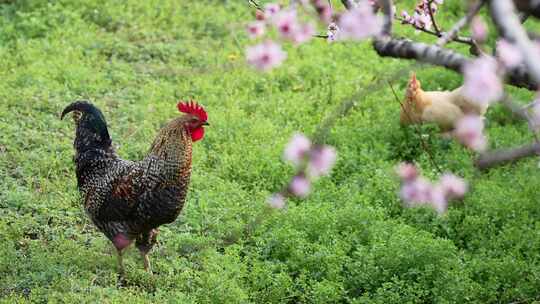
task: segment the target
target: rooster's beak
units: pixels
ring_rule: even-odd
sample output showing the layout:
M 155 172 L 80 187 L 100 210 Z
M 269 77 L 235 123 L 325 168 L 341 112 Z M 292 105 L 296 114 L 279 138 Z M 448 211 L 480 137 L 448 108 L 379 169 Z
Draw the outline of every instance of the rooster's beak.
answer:
M 210 124 L 209 123 L 205 121 L 205 123 L 204 121 L 202 125 L 205 126 L 209 126 Z

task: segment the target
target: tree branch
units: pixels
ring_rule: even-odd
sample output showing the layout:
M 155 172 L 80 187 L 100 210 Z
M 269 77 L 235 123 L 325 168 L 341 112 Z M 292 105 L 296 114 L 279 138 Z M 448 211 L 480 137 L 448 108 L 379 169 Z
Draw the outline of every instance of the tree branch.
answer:
M 529 80 L 533 88 L 540 86 L 540 61 L 537 56 L 537 51 L 523 27 L 521 20 L 518 16 L 513 2 L 509 0 L 490 0 L 490 10 L 492 18 L 496 25 L 502 37 L 517 45 L 523 55 L 525 64 L 520 67 L 525 71 L 525 66 L 528 68 Z M 516 161 L 522 158 L 540 154 L 540 142 L 535 132 L 534 134 L 536 143 L 510 149 L 503 149 L 492 152 L 488 152 L 483 154 L 475 161 L 475 165 L 482 170 L 504 163 Z M 531 123 L 526 111 L 511 103 L 511 101 L 505 98 L 502 102 L 515 113 L 526 119 L 531 128 Z M 537 4 L 540 10 L 540 0 L 532 0 L 527 2 L 531 5 Z M 524 1 L 514 1 L 519 5 L 523 5 Z
M 540 1 L 536 0 L 514 0 L 514 3 L 519 10 L 524 13 L 529 14 L 537 18 L 540 18 Z
M 392 0 L 380 0 L 380 3 L 382 7 L 382 11 L 383 11 L 385 17 L 384 22 L 382 34 L 385 35 L 390 36 L 392 33 L 393 11 L 392 13 L 393 7 L 393 5 Z
M 520 50 L 524 58 L 524 62 L 527 67 L 531 77 L 531 80 L 535 83 L 537 87 L 540 85 L 540 59 L 537 53 L 538 51 L 529 38 L 520 21 L 519 17 L 517 16 L 516 9 L 513 2 L 509 0 L 490 0 L 490 9 L 493 20 L 498 28 L 501 35 L 511 42 L 516 44 Z M 540 2 L 537 0 L 532 0 L 529 2 Z
M 488 152 L 483 154 L 479 156 L 475 162 L 475 166 L 481 170 L 485 170 L 497 165 L 503 164 L 504 163 L 513 162 L 525 157 L 536 156 L 540 151 L 540 144 L 536 143 L 523 146 L 517 148 L 507 149 L 503 149 L 497 150 L 493 152 Z
M 344 5 L 347 10 L 349 10 L 353 8 L 354 6 L 354 4 L 352 0 L 341 0 L 342 4 Z
M 416 42 L 406 39 L 383 38 L 379 38 L 374 41 L 374 47 L 378 54 L 383 57 L 391 57 L 407 59 L 412 59 L 448 68 L 460 73 L 463 65 L 467 61 L 466 57 L 456 52 L 433 45 L 429 45 L 424 43 Z
M 463 55 L 455 51 L 437 46 L 413 41 L 406 39 L 398 39 L 385 37 L 375 39 L 373 44 L 374 48 L 379 55 L 383 57 L 388 57 L 417 60 L 423 62 L 429 63 L 433 65 L 445 67 L 461 74 L 464 65 L 469 59 Z M 512 85 L 525 88 L 532 90 L 536 90 L 536 84 L 531 79 L 526 69 L 522 65 L 508 71 L 508 78 L 507 82 Z

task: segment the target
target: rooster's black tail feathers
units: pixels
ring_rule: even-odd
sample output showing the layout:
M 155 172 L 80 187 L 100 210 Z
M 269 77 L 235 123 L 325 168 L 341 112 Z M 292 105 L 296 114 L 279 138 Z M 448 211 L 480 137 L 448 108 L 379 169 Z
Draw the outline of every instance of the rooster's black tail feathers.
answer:
M 79 153 L 91 148 L 106 149 L 111 146 L 111 140 L 109 135 L 106 121 L 101 111 L 94 105 L 86 101 L 76 101 L 67 106 L 63 111 L 60 118 L 63 119 L 65 115 L 73 111 L 79 111 L 83 115 L 78 119 L 75 143 L 75 147 Z

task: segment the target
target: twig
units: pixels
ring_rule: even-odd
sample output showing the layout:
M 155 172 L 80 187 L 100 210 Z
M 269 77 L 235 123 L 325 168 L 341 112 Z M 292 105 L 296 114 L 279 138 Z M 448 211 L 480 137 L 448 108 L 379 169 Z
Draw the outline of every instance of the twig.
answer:
M 429 15 L 435 31 L 439 37 L 441 35 L 441 31 L 437 24 L 433 13 L 432 6 L 434 0 L 429 0 L 427 4 L 428 5 L 428 9 Z
M 425 141 L 421 133 L 421 128 L 417 125 L 415 125 L 415 130 L 420 139 L 421 143 L 422 143 L 423 149 L 428 155 L 429 159 L 432 164 L 432 166 L 436 168 L 436 170 L 440 173 L 442 173 L 442 171 L 438 165 L 435 161 L 428 144 Z M 389 81 L 388 84 L 389 85 L 394 96 L 396 101 L 400 104 L 402 110 L 409 119 L 411 122 L 412 120 L 409 111 L 407 111 L 402 103 L 399 99 L 399 98 L 392 85 Z M 422 122 L 419 124 L 422 125 Z
M 248 0 L 248 2 L 249 4 L 254 6 L 257 9 L 262 11 L 262 7 L 254 0 Z
M 472 4 L 466 15 L 457 22 L 454 25 L 450 30 L 442 35 L 437 42 L 436 45 L 441 46 L 447 44 L 450 40 L 454 40 L 457 36 L 458 32 L 465 26 L 470 23 L 473 18 L 479 11 L 482 7 L 486 1 L 480 0 Z M 476 43 L 472 38 L 471 42 L 473 46 L 477 47 Z
M 312 36 L 315 38 L 322 38 L 326 39 L 330 36 L 323 34 L 316 34 Z
M 408 24 L 414 27 L 415 29 L 434 36 L 441 38 L 443 35 L 443 33 L 438 33 L 434 31 L 418 26 L 415 24 L 407 22 L 405 19 L 401 18 L 402 17 L 395 16 L 394 19 L 401 22 L 401 23 Z M 473 40 L 473 39 L 469 37 L 465 37 L 459 36 L 454 38 L 450 40 L 452 41 L 469 45 L 474 45 Z

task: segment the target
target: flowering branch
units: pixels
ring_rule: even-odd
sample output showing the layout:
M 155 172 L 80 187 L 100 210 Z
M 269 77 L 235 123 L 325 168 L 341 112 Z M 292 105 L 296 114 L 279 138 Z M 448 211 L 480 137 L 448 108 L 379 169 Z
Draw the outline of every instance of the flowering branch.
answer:
M 379 38 L 374 41 L 374 47 L 378 54 L 383 57 L 389 57 L 407 59 L 412 59 L 438 66 L 444 67 L 462 74 L 463 67 L 470 59 L 461 54 L 452 50 L 433 45 L 418 42 L 414 42 L 408 39 L 384 38 Z M 528 72 L 524 66 L 516 66 L 509 69 L 507 74 L 508 78 L 508 83 L 515 86 L 526 88 L 532 90 L 536 90 L 536 83 L 532 81 Z
M 296 173 L 287 186 L 270 198 L 270 205 L 277 208 L 283 208 L 288 196 L 307 197 L 312 181 L 323 175 L 328 174 L 336 158 L 336 150 L 323 144 L 329 131 L 339 118 L 344 116 L 368 95 L 380 89 L 386 84 L 403 77 L 413 69 L 427 63 L 445 68 L 464 74 L 463 97 L 470 100 L 485 110 L 489 104 L 498 100 L 503 94 L 502 77 L 506 76 L 507 83 L 536 91 L 540 82 L 540 61 L 536 55 L 536 50 L 522 26 L 511 0 L 477 0 L 470 5 L 466 15 L 456 22 L 448 32 L 443 32 L 436 22 L 435 15 L 438 4 L 442 4 L 444 0 L 422 0 L 416 7 L 414 15 L 410 16 L 404 11 L 403 18 L 395 17 L 395 9 L 391 0 L 364 0 L 358 3 L 348 0 L 341 1 L 347 10 L 339 15 L 335 21 L 331 4 L 327 0 L 295 1 L 286 8 L 271 2 L 262 7 L 254 0 L 247 1 L 257 9 L 256 21 L 249 24 L 248 33 L 253 40 L 264 36 L 266 31 L 272 30 L 278 33 L 281 41 L 299 45 L 314 37 L 325 38 L 330 42 L 338 40 L 362 40 L 372 38 L 372 47 L 382 57 L 413 59 L 413 63 L 392 73 L 389 77 L 381 78 L 369 84 L 344 101 L 322 121 L 311 139 L 299 134 L 292 138 L 285 152 L 285 159 L 295 165 Z M 540 129 L 540 101 L 532 104 L 533 111 L 511 108 L 528 122 L 537 142 L 533 145 L 482 154 L 475 163 L 482 169 L 498 163 L 510 161 L 523 157 L 540 153 L 540 143 L 534 130 Z M 464 117 L 455 123 L 454 135 L 466 146 L 479 152 L 484 151 L 488 141 L 483 133 L 484 123 L 483 118 L 464 111 Z M 280 44 L 268 39 L 246 49 L 247 62 L 260 71 L 269 71 L 287 58 Z M 487 55 L 480 46 L 487 41 L 487 26 L 476 16 L 485 3 L 489 3 L 493 20 L 506 40 L 497 41 L 496 57 Z M 439 38 L 435 44 L 428 44 L 392 37 L 392 22 L 394 18 L 419 30 Z M 469 58 L 455 51 L 442 47 L 450 41 L 471 45 L 471 53 L 482 55 L 477 58 Z M 305 20 L 314 17 L 328 28 L 327 35 L 316 35 L 314 23 Z M 430 196 L 419 201 L 447 202 L 435 186 Z M 462 37 L 458 35 L 459 31 L 470 23 L 473 37 Z M 529 11 L 535 5 L 534 0 L 526 6 Z M 515 106 L 511 101 L 502 100 L 508 105 Z M 533 112 L 536 118 L 532 119 L 527 112 Z M 385 18 L 377 14 L 380 8 Z
M 516 8 L 511 0 L 490 0 L 490 9 L 492 17 L 502 36 L 506 38 L 509 42 L 514 43 L 521 51 L 524 61 L 527 66 L 533 82 L 538 86 L 540 85 L 540 59 L 538 55 L 538 51 L 533 44 L 521 24 L 521 22 L 516 12 Z M 540 1 L 531 1 L 535 3 Z
M 420 175 L 419 169 L 412 164 L 406 163 L 402 163 L 397 166 L 396 171 L 401 180 L 400 196 L 405 203 L 405 207 L 429 206 L 433 207 L 439 214 L 445 213 L 448 207 L 448 202 L 456 199 L 461 200 L 468 191 L 468 184 L 461 178 L 450 173 L 446 173 L 441 176 L 439 180 L 435 183 Z
M 492 18 L 502 36 L 516 47 L 520 58 L 525 64 L 520 66 L 520 68 L 527 68 L 532 88 L 540 88 L 540 61 L 537 55 L 538 50 L 531 41 L 528 34 L 521 25 L 521 21 L 517 13 L 513 2 L 509 0 L 490 0 L 490 9 Z M 536 120 L 536 112 L 532 118 L 525 109 L 521 108 L 514 104 L 507 98 L 501 101 L 515 113 L 528 122 L 530 128 L 534 135 L 535 143 L 515 148 L 498 150 L 493 152 L 485 153 L 476 160 L 475 165 L 481 169 L 486 169 L 504 163 L 515 161 L 525 157 L 540 155 L 540 142 L 535 130 L 538 123 Z M 530 104 L 536 110 L 539 106 L 537 101 Z
M 481 0 L 472 4 L 466 15 L 457 22 L 455 24 L 451 29 L 451 30 L 443 34 L 439 39 L 435 45 L 442 46 L 452 40 L 469 44 L 468 42 L 464 42 L 462 38 L 457 36 L 458 32 L 464 27 L 471 22 L 474 16 L 476 16 L 486 1 Z M 476 47 L 476 43 L 473 39 L 467 38 L 464 39 L 470 39 L 471 44 L 475 45 Z

